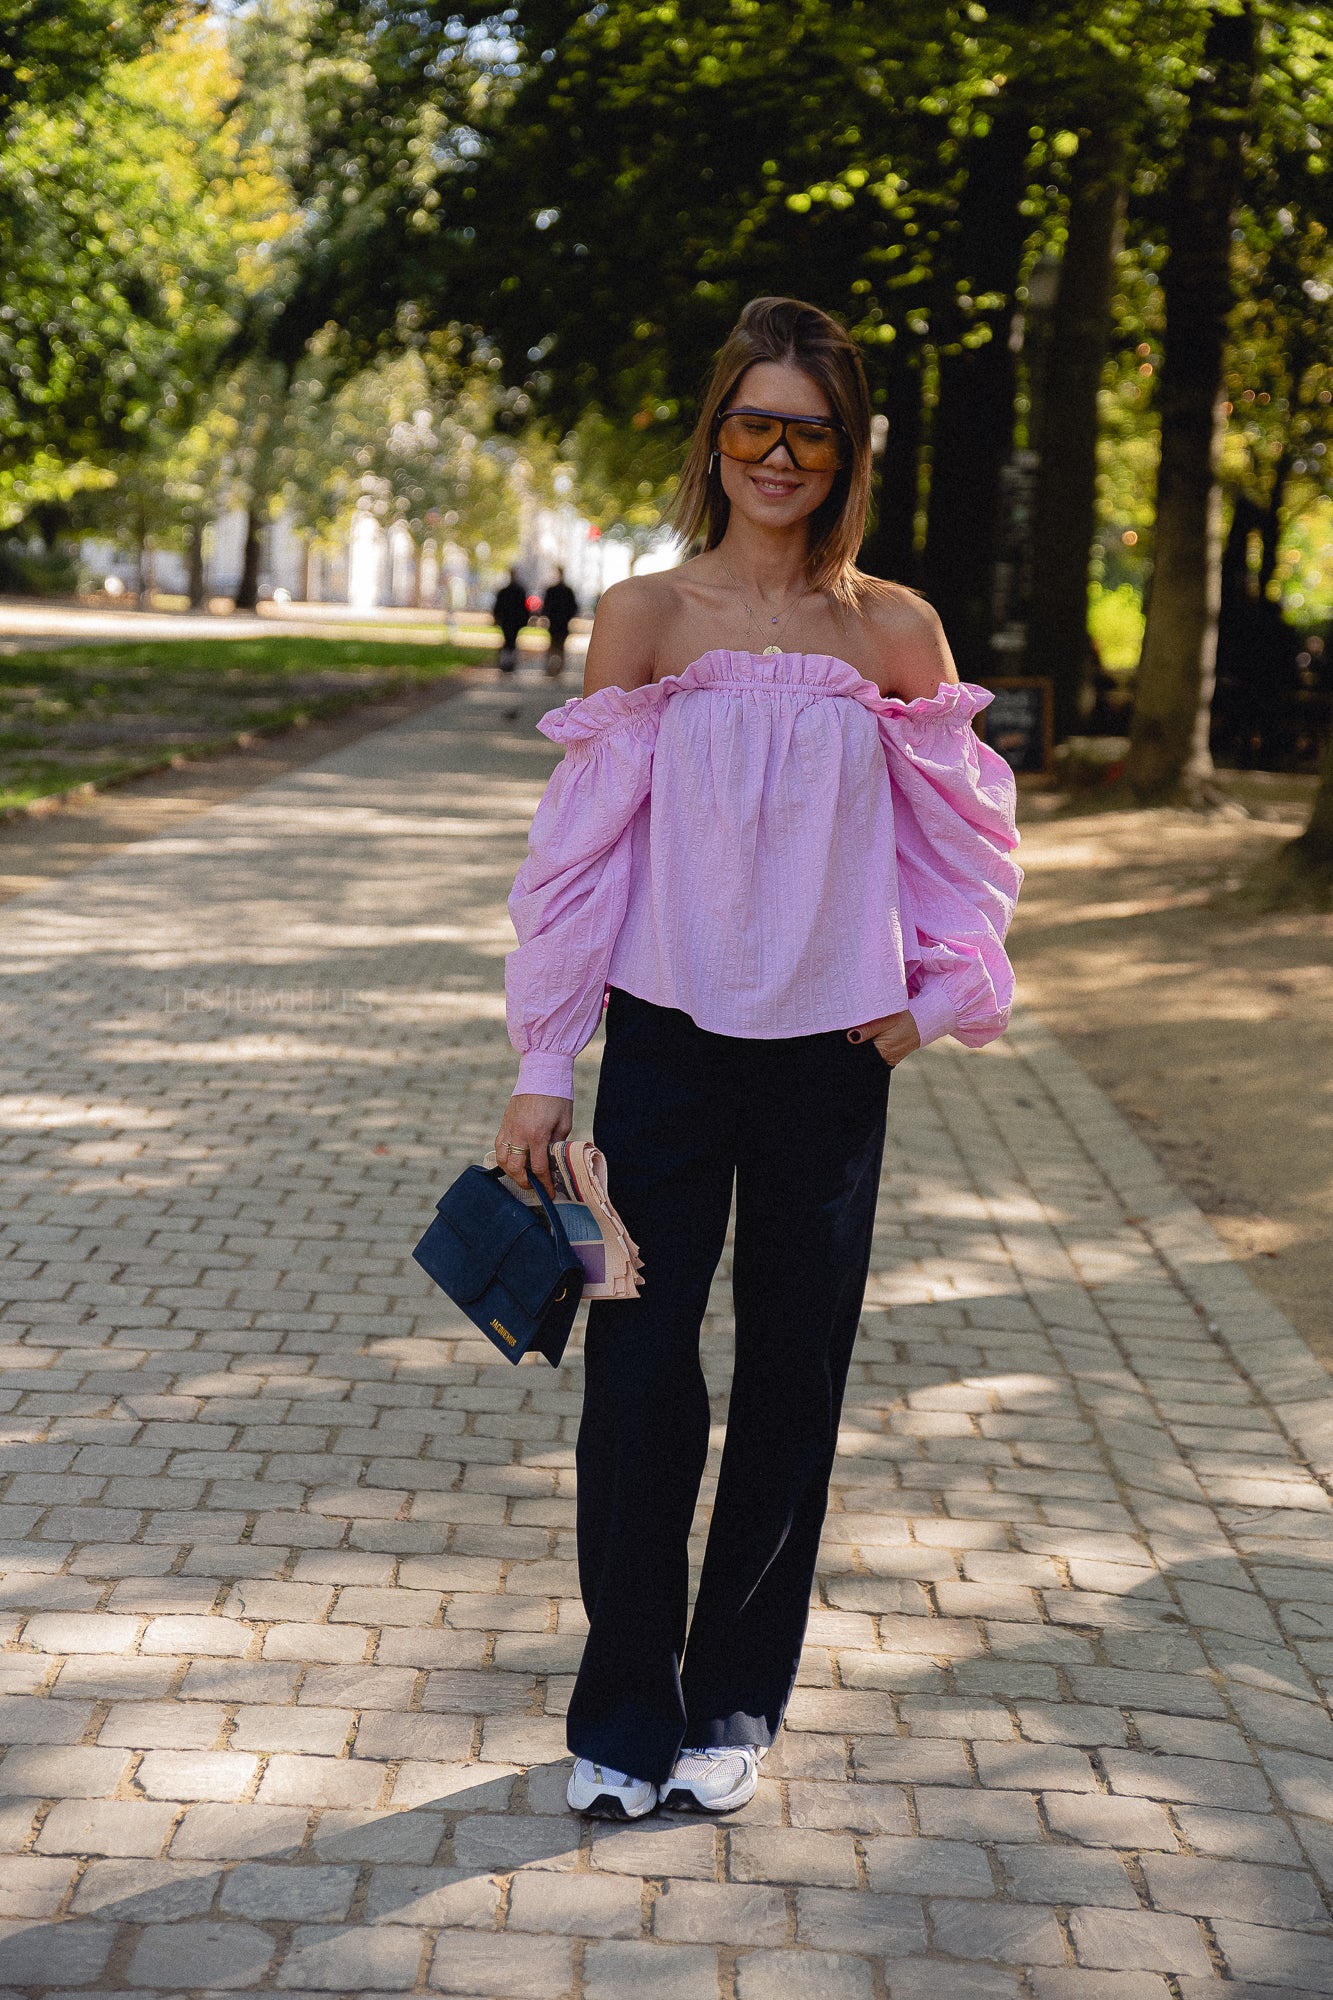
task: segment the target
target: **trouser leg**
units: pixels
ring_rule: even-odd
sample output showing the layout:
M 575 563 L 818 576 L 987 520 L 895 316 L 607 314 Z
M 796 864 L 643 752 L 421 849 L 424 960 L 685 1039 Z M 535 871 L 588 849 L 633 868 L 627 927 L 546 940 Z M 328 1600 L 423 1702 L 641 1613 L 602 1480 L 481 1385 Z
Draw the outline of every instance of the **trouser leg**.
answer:
M 731 1198 L 732 1160 L 716 1055 L 723 1038 L 705 1036 L 682 1014 L 612 992 L 594 1126 L 595 1139 L 606 1156 L 610 1193 L 642 1255 L 645 1281 L 637 1300 L 591 1304 L 585 1343 L 585 1399 L 577 1446 L 579 1582 L 591 1626 L 569 1711 L 567 1737 L 573 1753 L 656 1782 L 667 1775 L 686 1723 L 678 1673 L 687 1617 L 688 1537 L 708 1446 L 709 1401 L 699 1358 L 699 1330 L 725 1236 Z
M 759 1047 L 739 1156 L 734 1271 L 736 1350 L 726 1441 L 700 1585 L 682 1672 L 689 1745 L 769 1744 L 778 1730 L 794 1683 L 806 1622 L 843 1395 L 869 1267 L 890 1074 L 872 1045 L 850 1046 L 843 1036 L 819 1036 Z

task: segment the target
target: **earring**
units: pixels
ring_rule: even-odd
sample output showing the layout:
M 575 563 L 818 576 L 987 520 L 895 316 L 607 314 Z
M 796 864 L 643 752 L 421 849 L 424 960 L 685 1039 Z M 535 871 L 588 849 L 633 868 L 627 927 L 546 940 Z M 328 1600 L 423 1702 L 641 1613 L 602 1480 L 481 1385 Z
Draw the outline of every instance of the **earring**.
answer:
M 709 463 L 708 474 L 710 478 L 717 469 L 719 464 L 719 454 L 717 450 L 713 450 Z

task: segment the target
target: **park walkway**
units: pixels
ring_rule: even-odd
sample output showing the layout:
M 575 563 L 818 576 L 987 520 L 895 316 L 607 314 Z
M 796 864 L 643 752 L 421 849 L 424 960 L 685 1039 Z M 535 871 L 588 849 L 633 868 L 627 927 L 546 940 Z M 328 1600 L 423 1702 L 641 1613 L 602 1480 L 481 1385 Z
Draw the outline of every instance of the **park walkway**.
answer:
M 562 1712 L 581 1643 L 571 1524 L 579 1359 L 510 1369 L 428 1285 L 408 1256 L 438 1191 L 488 1143 L 511 1073 L 501 998 L 505 895 L 552 752 L 530 727 L 548 692 L 525 688 L 521 723 L 504 721 L 505 693 L 485 685 L 0 912 L 0 1162 L 4 1173 L 0 1679 L 0 1995 L 431 1994 L 523 2000 L 1280 2000 L 1333 1992 L 1333 1727 L 1320 1695 L 1333 1671 L 1333 1411 L 1324 1374 L 1074 1064 L 1028 1019 L 991 1052 L 933 1048 L 897 1076 L 873 1276 L 851 1385 L 801 1685 L 754 1804 L 729 1822 L 586 1826 L 565 1815 Z M 720 1421 L 728 1366 L 721 1295 L 706 1340 Z

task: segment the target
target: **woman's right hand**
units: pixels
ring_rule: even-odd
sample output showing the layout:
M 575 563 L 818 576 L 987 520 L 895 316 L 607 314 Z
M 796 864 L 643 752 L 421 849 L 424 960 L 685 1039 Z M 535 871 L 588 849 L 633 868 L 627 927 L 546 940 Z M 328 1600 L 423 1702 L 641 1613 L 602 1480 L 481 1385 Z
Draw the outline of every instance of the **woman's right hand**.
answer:
M 566 1139 L 573 1128 L 573 1099 L 530 1093 L 517 1093 L 509 1099 L 495 1142 L 496 1162 L 512 1180 L 524 1187 L 530 1186 L 529 1171 L 553 1194 L 547 1149 L 554 1141 Z

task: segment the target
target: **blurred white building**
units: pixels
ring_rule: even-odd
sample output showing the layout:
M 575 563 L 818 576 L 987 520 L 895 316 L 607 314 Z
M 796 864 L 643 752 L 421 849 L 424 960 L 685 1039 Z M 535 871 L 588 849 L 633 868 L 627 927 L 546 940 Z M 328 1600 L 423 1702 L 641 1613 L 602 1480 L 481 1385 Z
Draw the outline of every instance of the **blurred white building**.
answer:
M 490 564 L 483 546 L 472 559 L 462 547 L 440 538 L 418 544 L 404 521 L 382 522 L 368 497 L 354 514 L 345 535 L 316 541 L 298 532 L 289 516 L 281 516 L 262 529 L 260 597 L 284 592 L 294 601 L 342 603 L 366 612 L 382 606 L 453 609 L 486 608 L 509 567 Z M 513 567 L 529 592 L 544 590 L 561 567 L 584 612 L 591 612 L 603 590 L 628 575 L 671 567 L 681 558 L 681 545 L 665 530 L 644 550 L 616 533 L 605 534 L 568 504 L 533 508 Z M 189 594 L 188 565 L 183 553 L 162 549 L 149 551 L 141 577 L 137 558 L 105 539 L 89 539 L 80 544 L 81 565 L 90 588 L 113 576 L 128 591 L 150 590 L 177 595 Z M 210 597 L 234 597 L 241 577 L 246 529 L 245 512 L 234 509 L 211 522 L 203 537 L 205 587 Z

